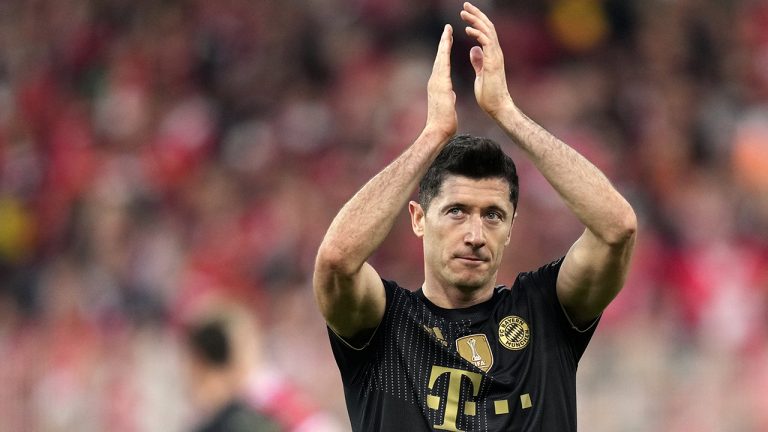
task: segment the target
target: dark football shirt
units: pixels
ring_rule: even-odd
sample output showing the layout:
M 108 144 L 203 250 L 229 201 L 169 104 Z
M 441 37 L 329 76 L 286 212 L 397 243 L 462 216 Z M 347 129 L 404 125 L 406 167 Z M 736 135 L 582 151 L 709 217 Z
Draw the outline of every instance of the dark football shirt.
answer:
M 555 285 L 562 258 L 535 271 L 519 274 L 512 288 L 497 287 L 489 301 L 462 309 L 443 309 L 431 303 L 420 291 L 412 292 L 384 279 L 387 306 L 382 321 L 367 343 L 356 348 L 329 329 L 331 344 L 342 378 L 347 406 L 353 430 L 361 432 L 384 431 L 398 432 L 438 430 L 463 431 L 550 431 L 564 432 L 576 430 L 576 371 L 578 362 L 592 336 L 597 320 L 585 330 L 578 330 L 571 323 L 558 301 Z
M 282 430 L 275 422 L 254 410 L 245 404 L 237 400 L 233 400 L 217 412 L 206 422 L 194 430 L 197 432 L 279 432 Z

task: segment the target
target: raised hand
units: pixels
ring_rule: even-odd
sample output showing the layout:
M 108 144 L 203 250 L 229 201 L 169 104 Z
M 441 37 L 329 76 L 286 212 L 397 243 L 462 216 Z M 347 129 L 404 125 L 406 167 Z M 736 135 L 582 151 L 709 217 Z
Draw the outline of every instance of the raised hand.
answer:
M 476 99 L 480 107 L 492 117 L 496 119 L 505 109 L 514 108 L 514 103 L 509 93 L 505 75 L 503 55 L 494 25 L 490 20 L 480 9 L 466 1 L 460 14 L 462 20 L 468 24 L 465 30 L 467 35 L 475 39 L 481 45 L 473 47 L 470 51 L 470 60 L 476 74 L 474 89 Z
M 433 131 L 448 138 L 455 134 L 458 122 L 455 108 L 456 96 L 453 90 L 451 76 L 450 54 L 453 40 L 453 30 L 450 25 L 446 25 L 442 34 L 430 78 L 428 82 L 428 107 L 426 129 Z

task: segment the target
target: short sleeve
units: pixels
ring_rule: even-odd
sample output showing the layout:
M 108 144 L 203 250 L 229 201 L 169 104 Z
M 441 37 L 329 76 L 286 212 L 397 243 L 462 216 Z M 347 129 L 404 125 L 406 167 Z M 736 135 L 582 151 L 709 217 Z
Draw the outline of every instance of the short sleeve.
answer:
M 547 306 L 546 310 L 549 317 L 554 320 L 566 339 L 571 349 L 574 360 L 579 361 L 593 335 L 600 318 L 598 317 L 586 327 L 582 328 L 575 326 L 558 299 L 556 286 L 558 274 L 565 257 L 561 257 L 531 272 L 523 273 L 519 276 L 519 282 L 529 284 L 543 299 Z
M 376 353 L 383 345 L 381 339 L 381 328 L 384 326 L 390 312 L 394 291 L 398 287 L 395 282 L 382 279 L 386 295 L 386 302 L 385 311 L 381 323 L 375 328 L 358 340 L 348 340 L 336 334 L 330 327 L 326 326 L 328 333 L 333 354 L 341 373 L 343 382 L 346 384 L 360 378 L 365 367 Z

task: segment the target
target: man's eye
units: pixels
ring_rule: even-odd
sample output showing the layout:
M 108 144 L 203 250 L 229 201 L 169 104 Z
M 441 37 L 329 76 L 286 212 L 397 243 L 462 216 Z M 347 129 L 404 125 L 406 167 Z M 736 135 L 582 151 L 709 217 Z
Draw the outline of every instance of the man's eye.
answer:
M 461 214 L 461 209 L 457 208 L 452 208 L 448 210 L 448 214 L 450 215 L 457 216 Z
M 486 217 L 491 220 L 498 221 L 502 220 L 502 216 L 500 213 L 496 212 L 489 212 Z

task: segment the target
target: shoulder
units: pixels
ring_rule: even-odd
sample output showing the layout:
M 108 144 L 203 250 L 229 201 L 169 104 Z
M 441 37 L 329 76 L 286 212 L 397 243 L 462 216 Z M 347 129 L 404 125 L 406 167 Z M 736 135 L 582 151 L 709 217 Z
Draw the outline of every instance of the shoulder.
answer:
M 557 294 L 557 281 L 559 272 L 564 258 L 560 257 L 539 267 L 537 269 L 519 273 L 510 291 L 509 296 L 516 302 L 521 301 L 527 303 L 535 309 L 558 315 L 562 313 L 560 303 Z
M 389 293 L 408 296 L 415 296 L 414 292 L 402 286 L 397 282 L 393 280 L 387 279 L 382 278 L 382 282 L 385 288 L 385 290 Z
M 409 309 L 402 306 L 409 304 L 413 304 L 419 301 L 418 296 L 408 289 L 401 286 L 395 281 L 382 278 L 381 280 L 385 290 L 386 299 L 384 315 L 379 323 L 376 327 L 365 330 L 353 338 L 345 338 L 334 332 L 332 328 L 328 327 L 327 329 L 333 345 L 345 350 L 350 349 L 357 352 L 361 352 L 365 350 L 370 346 L 375 344 L 376 339 L 382 337 L 382 332 L 385 335 L 389 333 L 386 329 L 399 319 L 403 312 Z
M 534 270 L 519 273 L 514 282 L 512 289 L 513 295 L 520 295 L 522 292 L 531 293 L 536 296 L 541 296 L 545 298 L 549 301 L 560 303 L 557 299 L 557 283 L 558 275 L 565 257 L 561 257 L 549 262 Z
M 406 304 L 413 304 L 421 302 L 421 298 L 416 292 L 402 286 L 395 281 L 381 278 L 383 283 L 386 295 L 386 299 L 385 316 L 390 314 L 393 309 L 396 309 L 396 306 Z
M 224 430 L 234 432 L 242 432 L 258 430 L 261 431 L 276 431 L 280 430 L 277 423 L 258 412 L 240 401 L 233 401 L 222 409 L 209 423 L 198 429 L 199 432 L 212 432 Z
M 557 281 L 559 272 L 565 257 L 560 257 L 534 270 L 519 274 L 512 289 L 513 293 L 517 291 L 518 295 L 526 296 L 528 304 L 543 322 L 553 323 L 570 348 L 574 360 L 578 362 L 594 332 L 599 317 L 582 328 L 575 326 L 558 299 L 557 290 Z
M 515 284 L 521 283 L 522 284 L 540 286 L 545 286 L 551 284 L 556 284 L 557 278 L 564 259 L 564 257 L 561 257 L 543 265 L 537 269 L 518 274 Z

